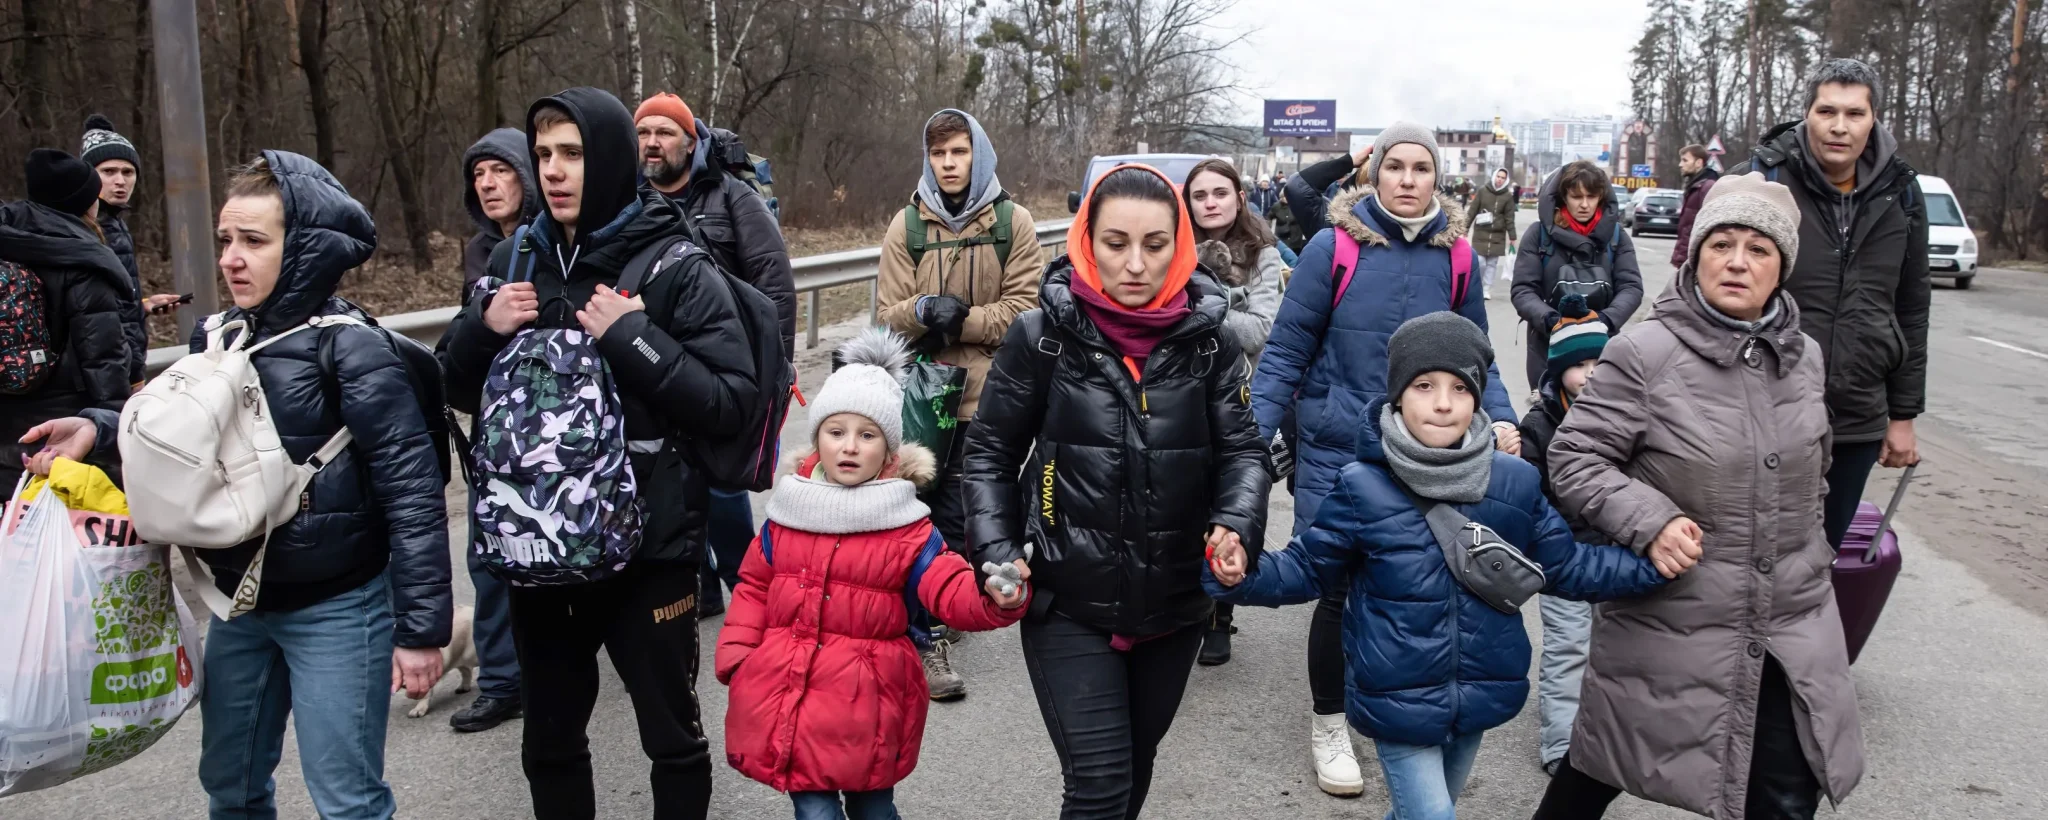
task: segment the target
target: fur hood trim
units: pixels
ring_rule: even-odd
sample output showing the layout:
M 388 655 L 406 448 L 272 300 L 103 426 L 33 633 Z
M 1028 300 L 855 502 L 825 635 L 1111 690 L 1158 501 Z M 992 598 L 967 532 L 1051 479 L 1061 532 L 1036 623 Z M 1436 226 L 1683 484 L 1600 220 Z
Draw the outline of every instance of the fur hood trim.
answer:
M 1353 210 L 1376 191 L 1368 186 L 1359 186 L 1341 192 L 1329 202 L 1328 208 L 1331 224 L 1349 234 L 1361 247 L 1390 245 L 1387 238 L 1371 228 Z M 1463 209 L 1453 199 L 1437 193 L 1435 198 L 1446 220 L 1446 225 L 1428 240 L 1429 245 L 1449 250 L 1457 239 L 1465 235 L 1467 228 Z
M 915 442 L 905 442 L 896 452 L 894 465 L 885 468 L 876 480 L 901 479 L 909 481 L 920 491 L 928 490 L 938 478 L 938 467 L 936 455 L 929 449 Z M 788 460 L 787 473 L 808 479 L 812 474 L 817 461 L 815 447 L 802 447 L 792 452 Z

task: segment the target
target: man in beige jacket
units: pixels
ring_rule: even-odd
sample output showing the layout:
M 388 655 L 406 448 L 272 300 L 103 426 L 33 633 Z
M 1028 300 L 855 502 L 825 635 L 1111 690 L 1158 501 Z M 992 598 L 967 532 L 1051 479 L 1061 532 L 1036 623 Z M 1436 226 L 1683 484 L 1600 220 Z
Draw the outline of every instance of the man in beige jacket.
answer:
M 977 120 L 962 111 L 946 108 L 929 119 L 923 134 L 925 162 L 912 203 L 894 217 L 883 242 L 879 273 L 879 322 L 915 341 L 913 347 L 934 360 L 963 367 L 967 375 L 958 415 L 962 429 L 972 420 L 992 358 L 1016 315 L 1038 306 L 1038 281 L 1046 263 L 1029 210 L 1009 199 L 996 176 L 997 155 Z M 967 555 L 964 509 L 958 479 L 963 463 L 965 435 L 957 435 L 926 498 L 934 524 L 952 550 Z M 950 668 L 948 641 L 936 640 L 923 658 L 933 700 L 954 700 L 965 696 L 964 681 Z

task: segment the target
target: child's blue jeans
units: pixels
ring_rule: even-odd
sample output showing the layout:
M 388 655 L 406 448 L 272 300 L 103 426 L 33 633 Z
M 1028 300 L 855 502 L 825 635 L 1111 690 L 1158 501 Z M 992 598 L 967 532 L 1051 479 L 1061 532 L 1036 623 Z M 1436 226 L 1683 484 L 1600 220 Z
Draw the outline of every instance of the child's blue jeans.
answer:
M 839 792 L 831 791 L 793 792 L 789 795 L 794 805 L 796 820 L 901 820 L 893 803 L 893 788 L 864 792 Z
M 1454 804 L 1470 773 L 1483 737 L 1482 731 L 1453 738 L 1449 744 L 1440 746 L 1415 746 L 1376 740 L 1378 756 L 1392 807 L 1386 816 L 1387 820 L 1453 820 L 1455 816 Z

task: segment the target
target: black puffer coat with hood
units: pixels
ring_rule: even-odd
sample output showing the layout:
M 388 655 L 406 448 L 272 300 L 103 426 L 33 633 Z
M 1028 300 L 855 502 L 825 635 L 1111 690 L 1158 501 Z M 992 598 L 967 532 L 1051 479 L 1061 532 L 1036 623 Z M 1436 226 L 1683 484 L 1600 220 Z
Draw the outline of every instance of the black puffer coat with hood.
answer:
M 730 132 L 712 128 L 699 119 L 695 124 L 699 138 L 693 153 L 690 180 L 674 197 L 699 238 L 725 271 L 752 285 L 775 303 L 782 329 L 784 356 L 794 358 L 796 303 L 791 263 L 778 221 L 763 198 L 750 185 L 728 173 L 713 158 L 726 152 L 726 139 L 736 139 Z
M 1557 186 L 1559 175 L 1553 173 L 1538 193 L 1538 219 L 1525 230 L 1518 245 L 1511 290 L 1512 305 L 1528 326 L 1528 384 L 1540 385 L 1547 362 L 1547 339 L 1561 314 L 1548 302 L 1551 290 L 1566 264 L 1590 264 L 1608 267 L 1612 277 L 1613 293 L 1609 304 L 1596 310 L 1613 333 L 1618 333 L 1642 306 L 1644 298 L 1641 269 L 1629 231 L 1622 229 L 1612 199 L 1603 203 L 1590 237 L 1557 223 L 1564 196 Z
M 701 562 L 709 497 L 707 477 L 677 446 L 686 435 L 729 436 L 739 433 L 760 394 L 750 347 L 729 283 L 708 279 L 709 266 L 676 266 L 646 284 L 641 295 L 648 309 L 618 319 L 596 343 L 620 391 L 629 441 L 662 441 L 656 452 L 633 452 L 630 459 L 648 515 L 636 560 Z M 580 87 L 537 101 L 528 114 L 530 148 L 532 113 L 547 104 L 567 110 L 582 131 L 585 159 L 579 225 L 572 243 L 561 243 L 562 229 L 543 208 L 523 240 L 502 242 L 492 254 L 489 276 L 506 281 L 518 264 L 521 281 L 533 281 L 541 304 L 539 327 L 576 328 L 575 312 L 588 303 L 598 285 L 616 286 L 625 265 L 645 246 L 685 236 L 682 210 L 638 177 L 636 139 L 631 115 L 620 101 L 603 90 Z M 442 357 L 450 406 L 473 415 L 479 410 L 484 383 L 494 359 L 512 339 L 486 326 L 483 317 L 496 290 L 474 291 L 448 329 Z
M 130 359 L 124 322 L 138 304 L 134 287 L 119 260 L 83 220 L 31 201 L 0 204 L 0 258 L 20 265 L 34 273 L 43 283 L 45 317 L 58 358 L 57 367 L 37 390 L 27 395 L 0 395 L 0 475 L 9 485 L 0 492 L 11 492 L 21 466 L 19 438 L 31 428 L 47 420 L 71 416 L 91 407 L 119 410 L 131 392 Z
M 146 376 L 147 340 L 146 317 L 139 298 L 141 289 L 133 236 L 123 216 L 130 208 L 100 200 L 97 222 L 106 244 L 118 258 L 138 296 L 133 306 L 123 317 L 123 328 L 128 345 L 130 362 L 129 379 L 132 384 L 142 382 Z
M 1781 287 L 1797 301 L 1801 315 L 1801 330 L 1816 341 L 1826 364 L 1826 401 L 1836 444 L 1881 441 L 1891 420 L 1912 420 L 1924 411 L 1931 299 L 1925 206 L 1917 188 L 1917 172 L 1896 155 L 1897 141 L 1881 124 L 1874 127 L 1856 167 L 1856 186 L 1846 195 L 1829 183 L 1808 148 L 1803 120 L 1780 125 L 1765 136 L 1750 161 L 1729 170 L 1730 177 L 1756 170 L 1789 187 L 1801 211 L 1798 265 L 1783 278 Z
M 1006 563 L 1024 557 L 1023 546 L 1034 543 L 1032 617 L 1054 612 L 1100 630 L 1136 637 L 1161 634 L 1204 621 L 1213 607 L 1200 582 L 1209 525 L 1222 524 L 1238 534 L 1253 561 L 1262 549 L 1270 477 L 1249 400 L 1249 372 L 1238 342 L 1222 325 L 1229 303 L 1225 289 L 1205 271 L 1198 270 L 1186 284 L 1193 311 L 1173 328 L 1144 362 L 1142 387 L 1134 382 L 1119 354 L 1072 294 L 1074 269 L 1065 256 L 1052 263 L 1036 309 L 1019 315 L 997 352 L 967 444 L 963 479 L 973 563 Z
M 293 462 L 304 462 L 345 425 L 353 434 L 353 443 L 313 479 L 310 506 L 270 535 L 257 611 L 287 611 L 312 605 L 370 582 L 389 566 L 397 647 L 439 647 L 448 644 L 453 610 L 444 487 L 434 449 L 405 365 L 379 330 L 345 325 L 299 332 L 261 350 L 253 357 L 277 429 Z M 270 149 L 262 153 L 279 185 L 286 219 L 282 267 L 273 292 L 252 311 L 233 306 L 222 314 L 223 322 L 248 321 L 255 329 L 255 343 L 323 315 L 346 314 L 367 318 L 358 307 L 333 295 L 342 276 L 368 260 L 377 243 L 372 217 L 329 172 L 308 157 Z M 200 551 L 223 593 L 231 595 L 260 540 L 233 549 Z M 331 349 L 333 373 L 322 374 L 319 349 L 324 335 Z M 198 324 L 190 347 L 195 353 L 205 349 L 205 323 Z
M 513 169 L 521 188 L 520 223 L 530 222 L 543 203 L 532 168 L 533 164 L 525 134 L 518 129 L 506 127 L 493 130 L 480 139 L 465 152 L 462 166 L 466 209 L 479 230 L 465 245 L 463 261 L 465 289 L 487 273 L 493 249 L 507 236 L 499 224 L 485 215 L 475 187 L 473 174 L 477 164 L 489 159 L 504 162 Z

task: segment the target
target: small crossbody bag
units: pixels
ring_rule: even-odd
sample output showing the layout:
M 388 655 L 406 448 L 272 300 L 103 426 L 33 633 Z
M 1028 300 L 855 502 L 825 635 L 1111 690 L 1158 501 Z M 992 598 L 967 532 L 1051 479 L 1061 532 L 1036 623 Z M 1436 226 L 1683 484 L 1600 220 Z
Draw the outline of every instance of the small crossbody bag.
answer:
M 1522 605 L 1548 585 L 1542 568 L 1517 548 L 1501 539 L 1491 528 L 1471 520 L 1451 506 L 1422 498 L 1404 486 L 1403 490 L 1423 514 L 1442 551 L 1448 568 L 1460 585 L 1477 598 L 1505 614 L 1518 614 Z

